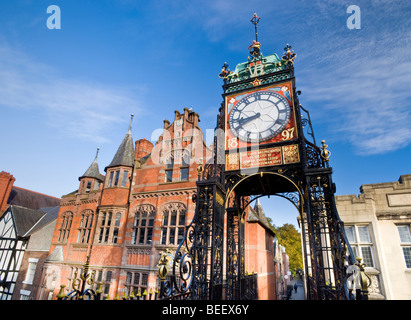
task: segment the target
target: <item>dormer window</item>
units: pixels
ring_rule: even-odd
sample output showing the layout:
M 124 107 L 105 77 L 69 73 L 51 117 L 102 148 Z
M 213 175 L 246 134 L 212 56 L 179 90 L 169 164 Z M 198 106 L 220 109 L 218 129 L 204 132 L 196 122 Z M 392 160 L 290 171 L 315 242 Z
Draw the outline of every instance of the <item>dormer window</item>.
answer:
M 89 193 L 91 188 L 91 181 L 88 181 L 87 184 L 86 188 L 85 193 Z

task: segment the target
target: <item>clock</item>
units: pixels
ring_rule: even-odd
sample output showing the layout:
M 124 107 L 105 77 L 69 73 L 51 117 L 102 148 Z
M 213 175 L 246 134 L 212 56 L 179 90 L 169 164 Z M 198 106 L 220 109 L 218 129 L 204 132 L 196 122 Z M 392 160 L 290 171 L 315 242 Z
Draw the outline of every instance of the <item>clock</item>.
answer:
M 229 127 L 232 133 L 241 140 L 247 142 L 253 142 L 266 141 L 276 136 L 284 130 L 290 120 L 291 108 L 286 98 L 274 91 L 265 90 L 251 93 L 243 97 L 235 104 L 230 113 L 229 118 Z

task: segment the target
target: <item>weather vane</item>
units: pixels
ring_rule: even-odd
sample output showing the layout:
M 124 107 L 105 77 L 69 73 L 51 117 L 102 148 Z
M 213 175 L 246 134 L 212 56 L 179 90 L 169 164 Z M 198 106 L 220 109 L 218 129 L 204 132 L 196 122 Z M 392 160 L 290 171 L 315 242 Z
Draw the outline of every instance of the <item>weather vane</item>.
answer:
M 260 16 L 259 18 L 255 12 L 253 16 L 253 17 L 250 21 L 253 25 L 254 23 L 255 29 L 256 42 L 258 42 L 257 33 L 257 26 L 259 22 L 260 18 Z

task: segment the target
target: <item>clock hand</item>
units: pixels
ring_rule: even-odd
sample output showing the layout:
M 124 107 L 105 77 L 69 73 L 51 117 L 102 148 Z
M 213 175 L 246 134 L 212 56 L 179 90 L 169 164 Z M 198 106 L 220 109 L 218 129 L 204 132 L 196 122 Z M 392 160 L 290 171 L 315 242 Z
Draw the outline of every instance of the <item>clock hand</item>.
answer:
M 250 117 L 238 119 L 240 120 L 238 121 L 241 127 L 242 126 L 243 126 L 251 121 L 256 119 L 260 117 L 262 115 L 259 112 L 254 115 Z

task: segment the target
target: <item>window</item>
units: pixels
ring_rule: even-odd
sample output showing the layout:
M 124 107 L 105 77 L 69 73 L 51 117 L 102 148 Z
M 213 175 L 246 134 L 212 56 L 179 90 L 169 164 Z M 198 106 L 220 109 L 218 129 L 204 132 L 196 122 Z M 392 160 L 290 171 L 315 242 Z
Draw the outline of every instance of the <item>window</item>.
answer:
M 113 274 L 112 271 L 108 271 L 101 270 L 97 271 L 97 277 L 95 285 L 97 288 L 97 284 L 102 283 L 103 290 L 102 295 L 103 293 L 103 297 L 105 297 L 109 294 L 110 286 Z
M 118 241 L 119 229 L 121 217 L 121 213 L 116 213 L 114 224 L 112 223 L 113 217 L 113 213 L 109 211 L 110 212 L 103 212 L 101 218 L 98 240 L 99 243 L 117 243 Z
M 31 291 L 25 290 L 20 290 L 20 300 L 29 300 L 30 298 Z
M 64 212 L 62 215 L 62 222 L 59 231 L 58 242 L 62 243 L 67 242 L 67 241 L 70 231 L 72 221 L 73 213 L 71 212 Z
M 81 217 L 80 226 L 78 230 L 78 234 L 77 243 L 89 243 L 89 240 L 91 232 L 93 222 L 93 218 L 94 216 L 92 211 L 91 210 L 87 210 L 81 214 Z
M 361 257 L 363 263 L 365 263 L 367 267 L 374 267 L 372 243 L 369 231 L 369 225 L 360 225 L 358 226 L 346 226 L 345 229 L 348 240 L 353 250 L 353 254 L 357 257 Z
M 188 180 L 189 176 L 189 168 L 187 167 L 185 168 L 180 168 L 180 180 L 183 181 Z
M 110 175 L 108 187 L 111 187 L 112 185 L 114 173 L 113 171 L 109 173 L 111 174 Z
M 185 181 L 189 179 L 189 172 L 190 156 L 188 153 L 184 153 L 183 158 L 182 156 L 182 161 L 180 169 L 180 179 L 181 181 Z
M 127 272 L 126 278 L 126 282 L 125 286 L 129 295 L 133 292 L 135 296 L 136 295 L 138 294 L 142 295 L 147 288 L 148 282 L 148 274 L 144 273 L 134 272 Z
M 114 227 L 113 234 L 113 243 L 117 243 L 118 239 L 119 229 L 121 217 L 121 213 L 117 213 L 116 216 Z
M 174 166 L 178 166 L 181 168 L 176 168 L 176 170 L 179 170 L 180 176 L 179 176 L 180 181 L 187 181 L 189 178 L 189 169 L 190 161 L 191 157 L 188 151 L 184 150 L 184 151 L 182 156 L 180 151 L 175 153 L 171 152 L 165 157 L 165 175 L 164 182 L 172 182 L 173 178 Z M 178 180 L 178 177 L 174 177 L 177 178 Z
M 171 154 L 170 154 L 166 161 L 165 177 L 165 181 L 163 182 L 172 182 L 173 171 L 174 163 L 174 156 Z
M 39 260 L 34 258 L 30 258 L 28 259 L 29 263 L 25 279 L 23 282 L 23 283 L 28 284 L 32 284 L 33 282 L 34 277 L 38 261 Z
M 88 181 L 87 184 L 86 188 L 85 193 L 89 193 L 91 188 L 91 181 Z
M 137 208 L 135 215 L 133 226 L 132 239 L 131 244 L 150 244 L 152 240 L 154 222 L 155 210 L 154 206 L 150 205 L 142 205 Z
M 118 185 L 120 172 L 119 169 L 117 172 L 116 170 L 114 182 L 114 186 L 117 186 Z
M 180 203 L 172 203 L 167 205 L 163 211 L 163 222 L 161 230 L 161 244 L 166 245 L 178 245 L 183 239 L 185 231 L 185 221 L 186 209 L 184 205 Z
M 354 226 L 347 226 L 345 229 L 346 233 L 349 243 L 353 243 L 356 242 L 355 239 L 355 233 Z
M 122 185 L 120 186 L 124 187 L 128 186 L 127 185 L 128 171 L 125 171 L 123 172 Z
M 398 231 L 400 236 L 400 242 L 403 243 L 411 243 L 411 239 L 410 226 L 408 225 L 400 225 L 402 226 L 397 226 Z
M 406 268 L 411 268 L 411 238 L 410 225 L 398 225 L 397 227 L 399 234 L 400 239 L 400 243 L 403 253 L 406 266 Z

